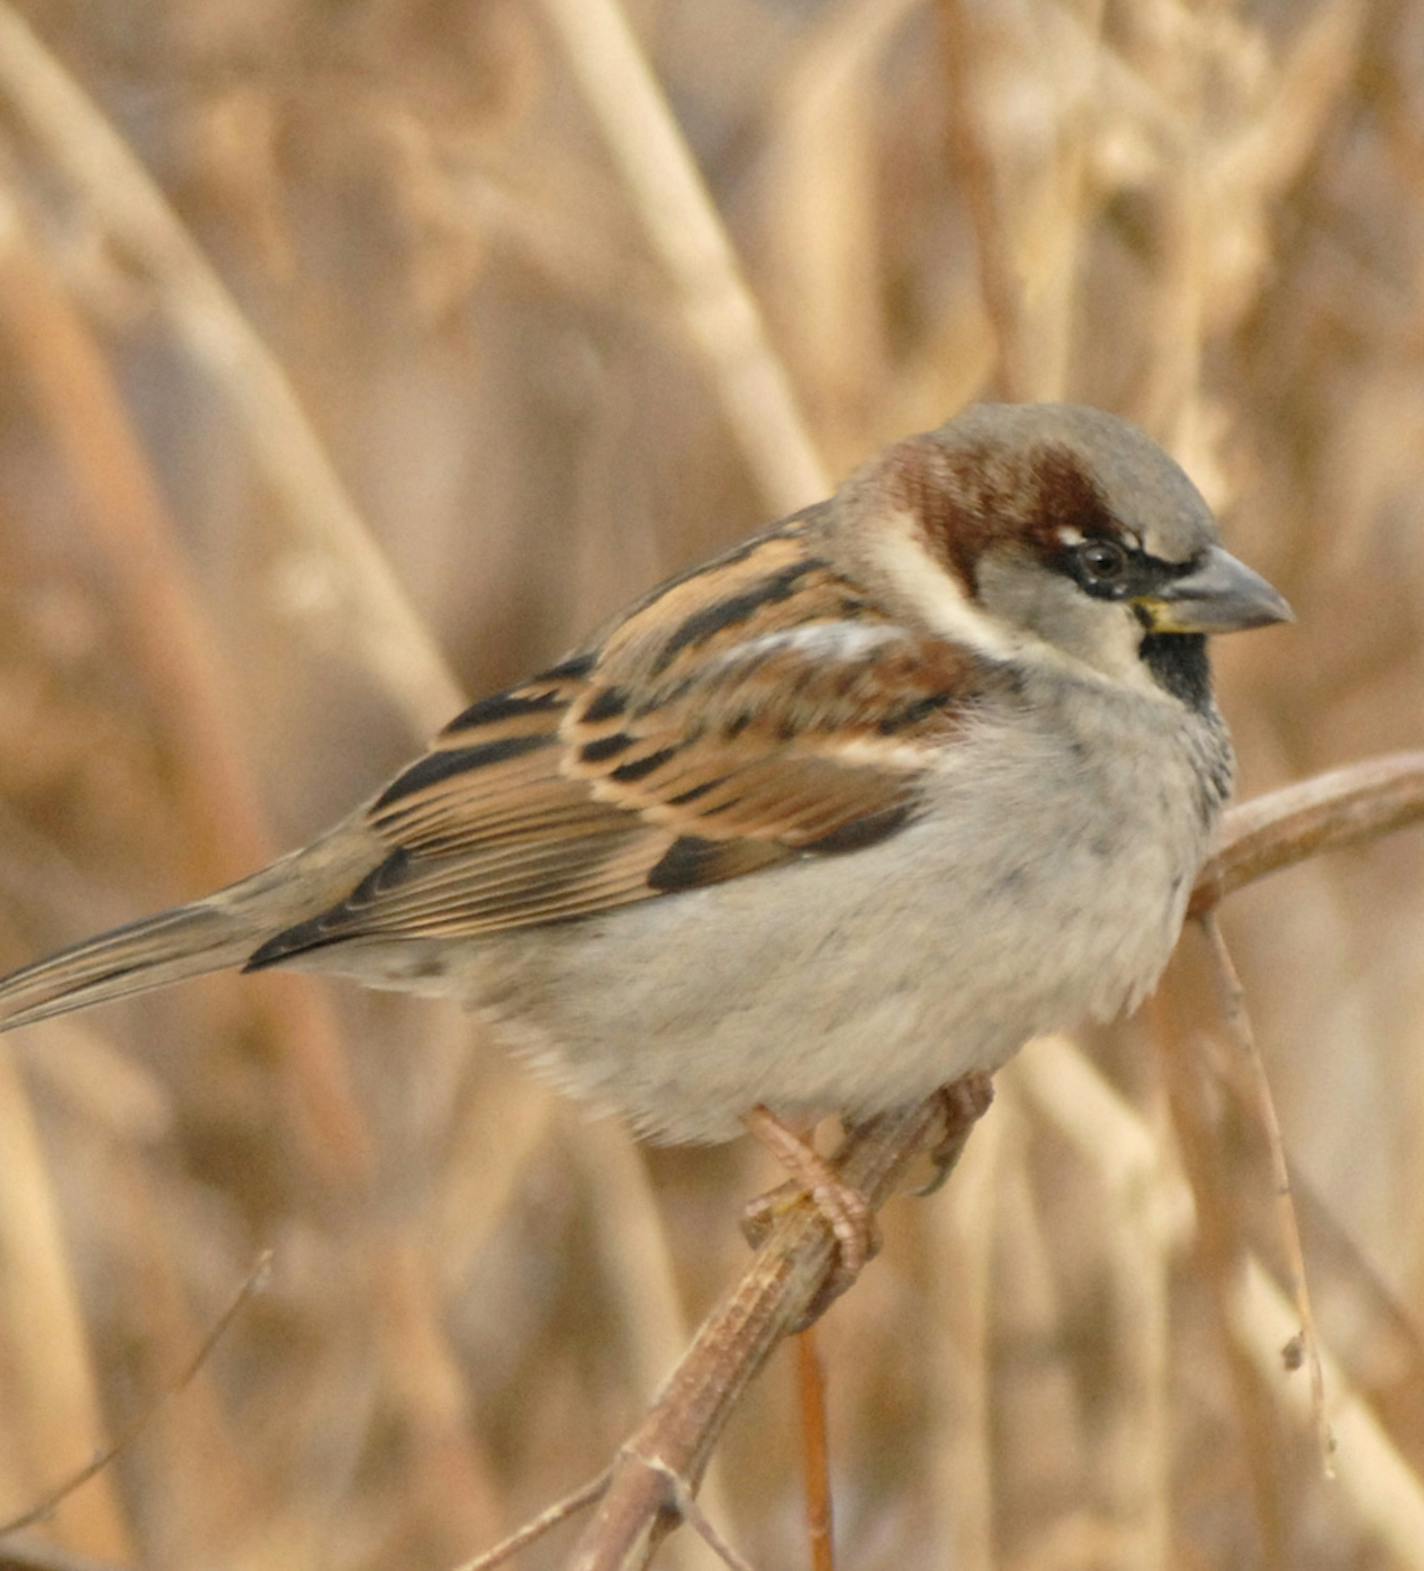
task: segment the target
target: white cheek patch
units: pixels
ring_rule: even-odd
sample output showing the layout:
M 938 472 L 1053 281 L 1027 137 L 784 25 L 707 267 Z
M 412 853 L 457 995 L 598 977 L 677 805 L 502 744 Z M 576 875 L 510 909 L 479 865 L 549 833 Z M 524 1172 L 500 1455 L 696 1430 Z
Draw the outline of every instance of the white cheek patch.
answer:
M 953 573 L 934 559 L 922 543 L 910 515 L 901 515 L 884 533 L 876 548 L 876 557 L 897 591 L 922 617 L 936 634 L 983 655 L 1005 659 L 1019 653 L 1023 640 L 1007 630 L 971 602 Z
M 1166 698 L 1139 657 L 1142 629 L 1126 606 L 1102 606 L 1107 620 L 1097 658 L 1090 663 L 1027 630 L 1008 627 L 972 602 L 951 570 L 939 564 L 923 544 L 911 517 L 901 514 L 875 547 L 878 563 L 901 596 L 937 635 L 990 659 L 1009 659 L 1044 670 L 1053 670 L 1095 682 L 1113 682 L 1156 697 Z
M 1142 627 L 1126 607 L 1114 607 L 1124 613 L 1117 622 L 1106 624 L 1101 649 L 1095 663 L 1101 672 L 1124 685 L 1156 697 L 1165 697 L 1141 657 Z

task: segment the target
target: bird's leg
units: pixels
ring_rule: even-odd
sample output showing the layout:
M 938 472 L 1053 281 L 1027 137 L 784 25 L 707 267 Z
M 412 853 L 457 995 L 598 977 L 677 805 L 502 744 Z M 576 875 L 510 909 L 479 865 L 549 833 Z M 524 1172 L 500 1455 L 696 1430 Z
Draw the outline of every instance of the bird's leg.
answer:
M 743 1212 L 743 1230 L 754 1248 L 761 1243 L 778 1215 L 801 1198 L 807 1196 L 831 1227 L 840 1250 L 836 1292 L 843 1291 L 879 1249 L 879 1238 L 874 1216 L 864 1194 L 841 1181 L 831 1164 L 801 1135 L 761 1104 L 742 1117 L 745 1128 L 773 1153 L 792 1177 L 790 1182 L 752 1201 Z
M 914 1193 L 920 1197 L 932 1195 L 944 1185 L 957 1162 L 972 1129 L 993 1102 L 992 1078 L 982 1071 L 973 1071 L 935 1093 L 940 1102 L 945 1127 L 943 1135 L 929 1155 L 934 1171 L 929 1181 Z

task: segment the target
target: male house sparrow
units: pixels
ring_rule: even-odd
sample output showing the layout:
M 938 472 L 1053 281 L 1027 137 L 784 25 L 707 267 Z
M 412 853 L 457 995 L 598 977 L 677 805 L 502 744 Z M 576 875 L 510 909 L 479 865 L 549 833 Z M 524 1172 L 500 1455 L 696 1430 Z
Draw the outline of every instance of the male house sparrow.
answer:
M 0 1030 L 222 968 L 288 966 L 464 1000 L 572 1094 L 618 1110 L 655 1140 L 717 1142 L 761 1121 L 865 1116 L 919 1099 L 970 1071 L 993 1072 L 1032 1035 L 1133 1008 L 1164 969 L 1232 774 L 1232 749 L 1212 696 L 1204 636 L 1289 619 L 1283 597 L 1219 546 L 1212 514 L 1182 470 L 1134 426 L 1088 407 L 978 405 L 936 431 L 899 442 L 858 470 L 835 495 L 653 591 L 559 665 L 466 710 L 387 788 L 309 846 L 213 896 L 81 944 L 0 981 Z

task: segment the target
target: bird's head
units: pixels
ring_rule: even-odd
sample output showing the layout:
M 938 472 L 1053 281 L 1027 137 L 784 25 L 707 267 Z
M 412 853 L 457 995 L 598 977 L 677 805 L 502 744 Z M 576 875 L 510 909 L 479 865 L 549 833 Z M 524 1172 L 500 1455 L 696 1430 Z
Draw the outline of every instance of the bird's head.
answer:
M 1107 680 L 1205 703 L 1209 695 L 1205 637 L 1291 619 L 1290 607 L 1272 585 L 1223 549 L 1211 510 L 1183 470 L 1138 428 L 1105 412 L 1080 406 L 980 404 L 935 431 L 899 442 L 852 477 L 838 499 L 838 521 L 861 567 L 901 614 L 986 656 L 1078 666 Z

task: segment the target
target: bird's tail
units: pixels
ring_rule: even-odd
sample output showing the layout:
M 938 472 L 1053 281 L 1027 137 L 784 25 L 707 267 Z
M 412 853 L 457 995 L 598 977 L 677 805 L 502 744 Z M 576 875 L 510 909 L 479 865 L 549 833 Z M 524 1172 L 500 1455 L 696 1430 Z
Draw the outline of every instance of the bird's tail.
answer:
M 0 1032 L 65 1013 L 239 965 L 276 931 L 313 915 L 347 892 L 371 863 L 373 836 L 344 825 L 250 877 L 202 901 L 179 907 L 92 938 L 0 979 Z
M 239 914 L 201 901 L 141 920 L 78 944 L 0 980 L 0 1032 L 68 1012 L 240 964 L 261 940 Z

